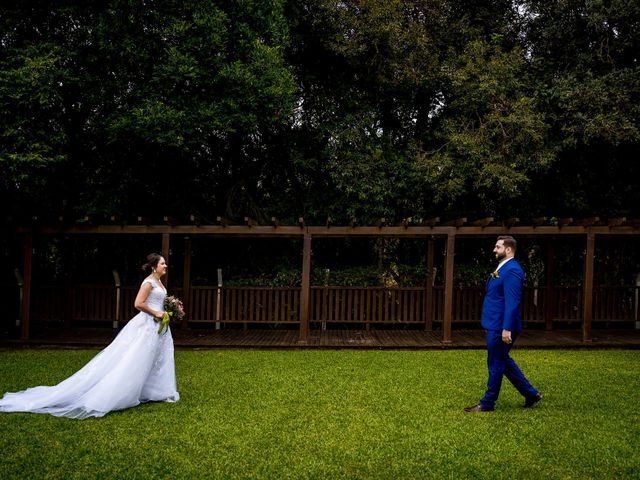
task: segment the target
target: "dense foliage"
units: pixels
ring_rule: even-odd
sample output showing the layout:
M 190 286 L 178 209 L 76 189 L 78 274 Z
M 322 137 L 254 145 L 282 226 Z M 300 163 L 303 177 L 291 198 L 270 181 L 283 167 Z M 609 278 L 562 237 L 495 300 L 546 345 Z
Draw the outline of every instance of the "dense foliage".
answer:
M 0 7 L 0 200 L 17 222 L 34 216 L 78 219 L 89 213 L 97 218 L 172 215 L 183 219 L 193 212 L 209 220 L 215 216 L 296 219 L 299 214 L 316 223 L 331 216 L 342 222 L 354 217 L 365 223 L 383 215 L 392 221 L 433 216 L 637 215 L 640 196 L 638 187 L 640 123 L 640 3 L 623 0 L 572 0 L 561 2 L 526 0 L 475 2 L 459 0 L 366 0 L 339 2 L 324 0 L 186 0 L 108 0 L 85 5 L 70 1 L 48 2 L 30 0 Z
M 1 116 L 3 135 L 0 156 L 3 170 L 3 189 L 18 212 L 43 215 L 63 212 L 69 215 L 180 215 L 197 209 L 211 211 L 227 202 L 241 202 L 245 191 L 255 190 L 258 185 L 246 181 L 261 178 L 269 164 L 264 158 L 265 140 L 287 124 L 294 101 L 295 88 L 292 74 L 284 59 L 288 30 L 281 2 L 254 2 L 152 1 L 114 0 L 88 7 L 74 2 L 25 2 L 3 10 L 0 96 L 4 107 Z

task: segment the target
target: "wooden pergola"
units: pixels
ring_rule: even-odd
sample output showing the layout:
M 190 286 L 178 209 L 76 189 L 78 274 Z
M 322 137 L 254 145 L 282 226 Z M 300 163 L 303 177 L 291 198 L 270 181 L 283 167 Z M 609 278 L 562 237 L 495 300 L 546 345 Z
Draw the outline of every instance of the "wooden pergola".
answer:
M 329 217 L 325 225 L 306 225 L 303 218 L 299 218 L 298 225 L 282 225 L 273 217 L 270 225 L 261 225 L 246 216 L 244 225 L 233 224 L 221 217 L 217 217 L 217 224 L 202 224 L 192 215 L 190 224 L 179 224 L 168 217 L 164 217 L 164 224 L 154 224 L 139 217 L 138 224 L 111 224 L 93 225 L 88 223 L 73 225 L 18 227 L 16 232 L 23 236 L 23 289 L 21 335 L 22 340 L 29 340 L 29 329 L 33 244 L 34 236 L 63 235 L 156 235 L 161 238 L 161 253 L 168 258 L 172 234 L 186 237 L 183 293 L 190 290 L 190 277 L 191 237 L 203 235 L 217 237 L 274 237 L 302 239 L 302 277 L 301 281 L 299 342 L 303 344 L 308 341 L 310 326 L 310 283 L 312 242 L 314 238 L 379 237 L 396 238 L 421 238 L 426 240 L 427 278 L 425 315 L 432 315 L 432 308 L 428 303 L 434 300 L 429 290 L 433 289 L 434 261 L 434 243 L 436 239 L 445 239 L 444 297 L 444 314 L 442 320 L 442 343 L 447 344 L 451 343 L 454 258 L 457 238 L 472 237 L 496 237 L 500 235 L 511 235 L 516 238 L 525 237 L 549 238 L 570 236 L 584 239 L 585 249 L 584 262 L 582 338 L 585 343 L 591 341 L 591 330 L 594 280 L 594 257 L 596 237 L 637 237 L 640 233 L 640 222 L 619 218 L 603 220 L 597 217 L 579 220 L 569 218 L 549 220 L 543 217 L 523 224 L 517 219 L 495 221 L 492 217 L 469 222 L 466 218 L 443 222 L 436 218 L 416 224 L 407 218 L 401 225 L 387 225 L 384 219 L 380 219 L 376 225 L 361 226 L 352 221 L 349 225 L 335 226 Z M 430 318 L 425 318 L 425 324 L 430 325 Z

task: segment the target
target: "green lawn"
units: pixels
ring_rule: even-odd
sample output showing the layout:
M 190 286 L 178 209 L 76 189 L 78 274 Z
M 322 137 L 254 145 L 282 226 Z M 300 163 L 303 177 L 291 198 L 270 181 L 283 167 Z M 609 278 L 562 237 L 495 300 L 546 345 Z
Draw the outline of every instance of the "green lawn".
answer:
M 515 350 L 513 354 L 527 376 L 546 396 L 534 409 L 521 409 L 523 401 L 511 385 L 505 384 L 495 412 L 469 415 L 461 409 L 479 400 L 486 380 L 485 351 L 284 351 L 227 350 L 221 351 L 177 351 L 176 364 L 181 402 L 147 404 L 99 419 L 73 420 L 37 414 L 0 414 L 0 479 L 13 478 L 384 478 L 640 478 L 640 354 L 636 351 L 553 351 Z M 82 366 L 96 351 L 25 350 L 0 352 L 0 391 L 13 391 L 40 384 L 55 384 Z

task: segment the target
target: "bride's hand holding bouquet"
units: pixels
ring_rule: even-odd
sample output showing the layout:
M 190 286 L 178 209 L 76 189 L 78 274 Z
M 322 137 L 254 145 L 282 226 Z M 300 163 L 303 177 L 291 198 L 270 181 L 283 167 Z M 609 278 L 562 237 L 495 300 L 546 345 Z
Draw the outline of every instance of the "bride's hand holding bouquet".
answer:
M 169 330 L 169 325 L 172 319 L 177 322 L 184 318 L 185 312 L 183 304 L 181 300 L 174 296 L 167 296 L 164 301 L 163 307 L 164 311 L 162 319 L 157 321 L 161 323 L 157 334 L 160 334 Z

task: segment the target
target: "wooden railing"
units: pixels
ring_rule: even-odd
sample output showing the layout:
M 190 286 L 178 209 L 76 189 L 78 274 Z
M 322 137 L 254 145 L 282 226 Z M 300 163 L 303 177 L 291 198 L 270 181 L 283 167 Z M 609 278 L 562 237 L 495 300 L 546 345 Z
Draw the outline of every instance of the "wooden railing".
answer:
M 193 322 L 258 323 L 299 323 L 299 316 L 300 288 L 290 287 L 277 288 L 265 287 L 223 287 L 219 289 L 215 287 L 191 287 L 189 298 L 185 304 L 188 319 Z M 218 309 L 218 300 L 221 304 Z
M 423 288 L 408 288 L 316 286 L 311 288 L 310 307 L 310 319 L 312 323 L 368 324 L 375 323 L 398 324 L 423 324 L 426 320 L 426 294 Z M 300 287 L 225 287 L 193 286 L 184 301 L 189 323 L 297 324 L 300 320 Z M 32 292 L 32 319 L 37 322 L 64 322 L 113 321 L 116 317 L 116 286 L 75 285 L 70 287 L 52 286 L 35 286 Z M 582 289 L 578 287 L 556 287 L 551 290 L 527 288 L 523 291 L 522 311 L 524 324 L 544 324 L 549 314 L 554 322 L 580 322 L 582 317 Z M 615 323 L 635 320 L 637 305 L 638 287 L 595 287 L 594 292 L 593 320 Z M 453 299 L 453 324 L 477 324 L 480 318 L 484 289 L 473 287 L 455 287 Z M 133 305 L 138 287 L 122 287 L 118 318 L 125 323 L 137 313 Z M 432 321 L 436 326 L 443 321 L 444 299 L 444 287 L 436 286 L 433 290 L 433 304 Z M 181 298 L 183 292 L 179 289 L 172 289 L 171 293 Z
M 618 319 L 633 320 L 633 319 L 640 320 L 636 315 L 640 314 L 640 307 L 639 303 L 640 295 L 640 287 L 613 287 L 609 288 L 599 287 L 594 288 L 594 319 L 604 321 L 614 321 Z
M 32 300 L 31 315 L 34 321 L 55 322 L 92 321 L 113 321 L 116 317 L 116 287 L 112 286 L 92 285 L 76 285 L 71 287 L 53 286 L 35 286 L 32 291 Z M 127 319 L 134 315 L 135 310 L 133 306 L 137 288 L 133 287 L 126 287 L 121 289 L 122 295 L 120 319 Z
M 311 287 L 311 313 L 310 318 L 311 322 L 368 323 L 425 323 L 424 309 L 425 291 L 421 288 L 350 287 L 332 287 Z

